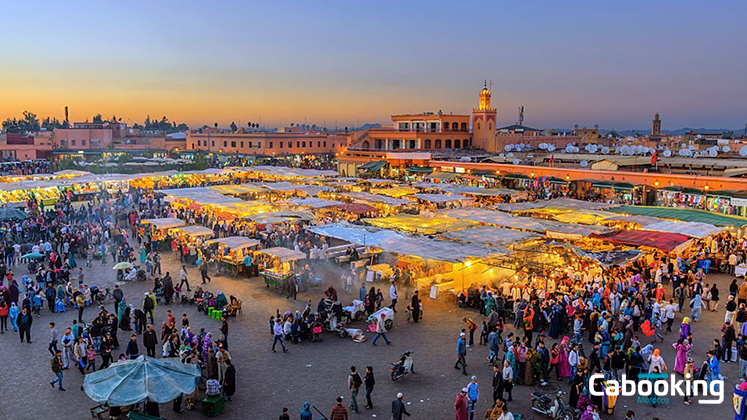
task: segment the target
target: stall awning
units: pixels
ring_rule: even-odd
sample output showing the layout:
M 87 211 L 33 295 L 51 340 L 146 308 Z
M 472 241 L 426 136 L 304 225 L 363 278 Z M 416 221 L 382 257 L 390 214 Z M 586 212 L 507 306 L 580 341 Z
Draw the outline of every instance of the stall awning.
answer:
M 693 237 L 702 238 L 721 232 L 723 229 L 707 223 L 691 222 L 658 221 L 660 222 L 645 225 L 643 229 L 654 231 L 677 233 Z
M 670 252 L 690 240 L 688 236 L 676 233 L 672 233 L 643 230 L 623 230 L 604 234 L 592 234 L 591 237 L 597 238 L 605 241 L 632 246 L 642 246 L 656 248 L 666 252 Z
M 433 172 L 433 169 L 429 167 L 420 167 L 414 166 L 416 167 L 410 167 L 406 169 L 407 172 L 414 173 L 428 173 L 428 174 Z
M 614 185 L 613 183 L 614 190 L 619 191 L 630 191 L 634 189 L 635 188 L 635 184 L 625 183 L 615 183 Z
M 197 225 L 193 225 L 189 226 L 183 226 L 174 229 L 185 234 L 189 236 L 213 236 L 214 232 L 213 230 L 204 226 Z
M 287 248 L 281 247 L 274 247 L 272 248 L 264 249 L 257 251 L 259 253 L 273 256 L 277 258 L 282 262 L 291 261 L 301 260 L 306 258 L 306 254 L 302 252 Z
M 372 161 L 358 167 L 357 169 L 361 170 L 365 170 L 373 172 L 377 172 L 383 168 L 388 163 L 385 161 Z
M 649 216 L 665 219 L 705 223 L 717 226 L 727 226 L 742 227 L 747 225 L 747 218 L 703 211 L 694 209 L 646 206 L 623 206 L 607 210 L 616 213 Z
M 527 241 L 541 238 L 542 236 L 534 233 L 516 230 L 507 229 L 490 226 L 477 226 L 479 227 L 468 228 L 456 231 L 445 232 L 444 237 L 465 242 L 470 242 L 488 245 L 498 246 L 507 248 L 514 245 L 519 245 Z
M 376 212 L 379 210 L 369 205 L 361 203 L 349 203 L 337 205 L 341 210 L 350 213 L 359 215 L 371 212 Z
M 476 226 L 474 222 L 443 216 L 428 217 L 417 215 L 399 214 L 395 216 L 378 218 L 364 219 L 364 222 L 380 228 L 393 229 L 410 232 L 414 232 L 428 235 L 463 229 Z
M 150 224 L 159 229 L 168 229 L 187 225 L 185 222 L 179 219 L 175 218 L 156 218 L 154 219 L 145 219 L 141 220 L 141 224 Z
M 252 247 L 260 245 L 260 241 L 241 236 L 232 236 L 223 238 L 213 239 L 207 242 L 207 244 L 219 243 L 222 244 L 230 249 L 235 250 Z

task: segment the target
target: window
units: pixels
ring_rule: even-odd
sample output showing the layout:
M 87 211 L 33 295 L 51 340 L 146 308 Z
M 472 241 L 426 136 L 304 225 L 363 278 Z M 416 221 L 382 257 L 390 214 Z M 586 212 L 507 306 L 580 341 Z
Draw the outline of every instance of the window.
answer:
M 491 130 L 492 130 L 492 123 L 489 123 L 488 129 Z
M 435 149 L 441 149 L 442 145 L 442 143 L 441 139 L 436 139 L 435 142 Z
M 424 143 L 425 144 L 424 148 L 426 149 L 430 149 L 431 147 L 431 141 L 430 139 L 426 139 Z
M 252 143 L 253 142 L 249 141 L 248 145 L 251 150 L 252 147 Z
M 269 142 L 269 148 L 272 149 L 273 147 L 273 142 Z
M 455 139 L 454 142 L 454 148 L 460 148 L 461 144 L 460 145 L 460 141 L 459 139 Z
M 82 146 L 86 146 L 86 141 L 84 138 L 82 141 L 81 139 L 81 144 Z
M 198 146 L 202 145 L 199 143 L 202 141 L 198 140 L 197 141 L 197 146 Z
M 210 145 L 213 147 L 215 147 L 215 141 L 211 141 L 212 144 Z
M 481 125 L 478 121 L 477 126 L 477 130 L 480 130 L 481 129 Z
M 231 141 L 231 147 L 235 148 L 236 146 L 236 141 Z
M 298 148 L 302 147 L 300 145 L 300 141 L 297 141 L 296 143 L 296 147 Z
M 244 146 L 244 141 L 241 141 L 240 144 L 240 146 L 243 150 Z
M 282 140 L 279 144 L 279 148 L 282 149 L 283 148 L 283 144 Z
M 451 139 L 447 139 L 446 141 L 445 139 L 445 148 L 447 149 L 451 149 L 452 147 L 452 143 Z
M 258 141 L 257 148 L 261 148 L 262 146 L 260 141 L 259 143 Z
M 469 139 L 464 139 L 462 142 L 462 146 L 463 148 L 467 148 L 469 147 L 469 143 L 470 143 Z
M 76 141 L 77 140 L 73 139 L 71 141 L 71 146 L 76 146 Z
M 321 147 L 321 141 L 318 141 L 318 143 L 317 147 Z
M 325 149 L 327 146 L 327 142 L 325 141 L 323 142 Z
M 467 124 L 468 123 L 461 123 L 461 131 L 468 131 Z
M 306 147 L 306 143 L 304 140 L 302 143 L 302 147 L 305 148 Z
M 450 126 L 449 123 L 450 122 L 444 122 L 443 125 L 443 129 L 444 131 L 448 131 Z
M 223 147 L 227 147 L 227 141 L 223 141 Z

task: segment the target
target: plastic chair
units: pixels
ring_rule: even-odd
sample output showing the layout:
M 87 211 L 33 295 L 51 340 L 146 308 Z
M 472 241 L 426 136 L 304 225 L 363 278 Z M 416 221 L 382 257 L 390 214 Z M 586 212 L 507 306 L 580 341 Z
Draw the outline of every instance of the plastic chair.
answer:
M 705 260 L 702 267 L 704 271 L 705 274 L 708 274 L 712 261 L 710 260 Z

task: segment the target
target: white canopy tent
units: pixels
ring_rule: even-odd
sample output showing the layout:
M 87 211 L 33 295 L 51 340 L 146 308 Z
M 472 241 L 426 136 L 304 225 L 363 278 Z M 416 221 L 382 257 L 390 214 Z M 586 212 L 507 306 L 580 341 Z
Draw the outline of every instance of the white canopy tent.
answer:
M 435 203 L 442 203 L 464 201 L 471 201 L 471 199 L 467 197 L 461 195 L 455 194 L 443 194 L 423 193 L 419 193 L 412 196 L 424 201 Z
M 237 250 L 256 246 L 260 245 L 260 241 L 242 236 L 231 236 L 217 239 L 213 239 L 207 242 L 207 244 L 218 243 L 222 244 L 227 247 L 233 250 Z
M 257 251 L 258 253 L 270 255 L 275 257 L 279 259 L 283 262 L 300 260 L 306 258 L 306 254 L 302 252 L 287 248 L 281 247 L 274 247 L 272 248 L 264 249 Z
M 301 207 L 307 207 L 315 209 L 323 208 L 327 207 L 331 207 L 344 204 L 344 203 L 339 201 L 333 200 L 328 200 L 317 198 L 291 198 L 285 202 Z
M 469 242 L 504 247 L 508 247 L 512 245 L 517 245 L 530 240 L 541 238 L 542 236 L 534 233 L 491 226 L 479 226 L 477 227 L 464 229 L 445 233 L 444 237 L 465 242 Z
M 167 229 L 185 226 L 186 224 L 185 222 L 177 218 L 156 218 L 154 219 L 145 219 L 141 220 L 141 224 L 150 224 L 159 229 Z
M 508 254 L 507 250 L 489 247 L 479 244 L 461 243 L 406 235 L 393 231 L 384 229 L 366 228 L 345 222 L 320 226 L 311 226 L 308 230 L 319 235 L 331 237 L 353 243 L 380 249 L 384 251 L 404 255 L 411 255 L 432 260 L 448 262 L 457 262 L 464 261 L 470 258 L 480 258 Z
M 649 224 L 644 226 L 644 230 L 648 230 L 682 234 L 688 236 L 699 238 L 703 238 L 721 232 L 724 228 L 705 223 L 695 222 L 660 221 L 660 222 Z

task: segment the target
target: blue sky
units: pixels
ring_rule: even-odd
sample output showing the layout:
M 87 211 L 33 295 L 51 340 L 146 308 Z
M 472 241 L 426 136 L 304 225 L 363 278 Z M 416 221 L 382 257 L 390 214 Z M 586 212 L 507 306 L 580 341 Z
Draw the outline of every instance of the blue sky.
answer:
M 493 80 L 493 101 L 499 112 L 499 124 L 514 123 L 519 105 L 526 107 L 526 124 L 543 127 L 599 126 L 618 129 L 647 127 L 654 112 L 661 112 L 665 129 L 693 126 L 740 128 L 747 122 L 747 1 L 627 1 L 623 2 L 577 1 L 338 1 L 134 1 L 124 3 L 93 1 L 59 2 L 55 1 L 15 2 L 5 5 L 5 20 L 0 29 L 4 62 L 0 69 L 0 117 L 19 115 L 24 109 L 61 118 L 63 106 L 69 105 L 73 119 L 82 120 L 98 112 L 139 121 L 148 113 L 194 124 L 260 121 L 270 125 L 304 121 L 331 126 L 370 122 L 387 122 L 390 114 L 424 111 L 467 113 L 475 104 L 483 79 Z

